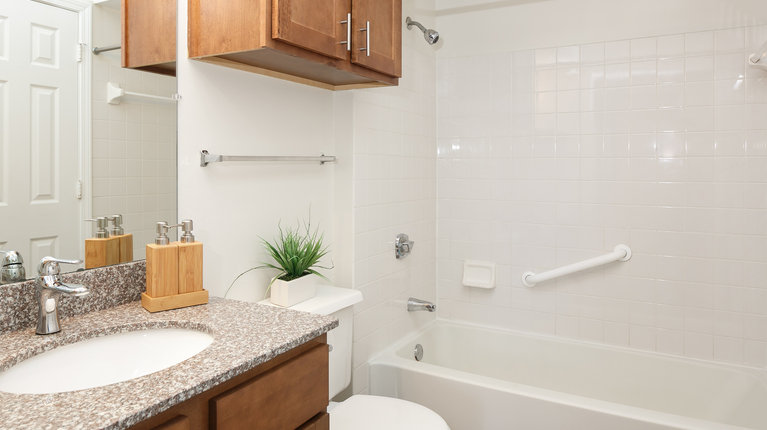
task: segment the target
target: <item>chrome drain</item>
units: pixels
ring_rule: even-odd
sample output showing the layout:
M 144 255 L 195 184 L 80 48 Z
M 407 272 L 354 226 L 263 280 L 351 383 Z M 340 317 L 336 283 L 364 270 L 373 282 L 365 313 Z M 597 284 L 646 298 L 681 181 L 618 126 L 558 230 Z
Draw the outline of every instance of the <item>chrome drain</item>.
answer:
M 414 356 L 416 361 L 421 361 L 423 357 L 423 348 L 421 344 L 416 344 L 415 348 L 414 349 Z

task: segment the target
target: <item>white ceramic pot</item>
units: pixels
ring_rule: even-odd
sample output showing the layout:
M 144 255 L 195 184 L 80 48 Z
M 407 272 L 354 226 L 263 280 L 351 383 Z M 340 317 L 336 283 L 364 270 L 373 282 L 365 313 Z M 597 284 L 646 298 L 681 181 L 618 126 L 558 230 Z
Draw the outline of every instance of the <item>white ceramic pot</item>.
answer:
M 307 275 L 291 281 L 283 281 L 276 278 L 271 287 L 271 303 L 283 307 L 289 307 L 301 302 L 309 299 L 315 296 L 316 292 L 316 280 L 314 275 Z

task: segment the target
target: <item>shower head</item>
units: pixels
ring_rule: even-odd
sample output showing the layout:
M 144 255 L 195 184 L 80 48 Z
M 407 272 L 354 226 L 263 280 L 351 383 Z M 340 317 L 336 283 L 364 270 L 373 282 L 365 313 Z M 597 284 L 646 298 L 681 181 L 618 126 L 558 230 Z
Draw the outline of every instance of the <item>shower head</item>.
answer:
M 406 17 L 406 24 L 409 31 L 413 25 L 417 26 L 423 33 L 426 41 L 431 45 L 435 44 L 439 39 L 439 33 L 432 29 L 427 29 L 417 21 L 413 21 L 410 17 Z

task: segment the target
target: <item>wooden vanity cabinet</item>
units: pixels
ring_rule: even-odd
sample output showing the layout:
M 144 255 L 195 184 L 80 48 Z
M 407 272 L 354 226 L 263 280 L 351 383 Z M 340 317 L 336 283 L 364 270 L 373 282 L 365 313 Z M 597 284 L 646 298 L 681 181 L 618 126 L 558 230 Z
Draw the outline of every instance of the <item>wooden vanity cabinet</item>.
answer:
M 328 385 L 328 346 L 323 335 L 252 369 L 132 427 L 133 430 L 231 430 L 238 429 L 281 430 L 329 430 L 329 415 L 325 412 L 329 402 Z
M 204 62 L 266 75 L 333 90 L 397 85 L 401 72 L 401 41 L 402 23 L 401 0 L 189 0 L 189 57 Z M 367 50 L 368 38 L 370 42 L 370 56 Z
M 121 0 L 121 27 L 122 31 L 121 44 L 122 67 L 174 76 L 176 72 L 177 22 L 177 0 Z

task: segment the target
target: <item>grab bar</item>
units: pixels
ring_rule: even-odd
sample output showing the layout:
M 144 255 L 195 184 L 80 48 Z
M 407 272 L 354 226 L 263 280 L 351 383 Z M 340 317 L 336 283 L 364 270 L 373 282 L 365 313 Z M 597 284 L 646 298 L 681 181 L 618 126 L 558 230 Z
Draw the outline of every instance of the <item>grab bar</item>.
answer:
M 237 161 L 250 161 L 263 162 L 267 161 L 274 162 L 319 162 L 320 166 L 326 163 L 336 163 L 336 156 L 326 156 L 323 154 L 320 156 L 233 156 L 209 154 L 207 150 L 201 150 L 200 166 L 205 167 L 210 163 Z
M 632 256 L 631 250 L 627 245 L 619 244 L 614 249 L 612 253 L 596 257 L 541 273 L 537 274 L 530 271 L 526 272 L 522 275 L 522 282 L 524 286 L 530 288 L 534 287 L 537 283 L 546 281 L 573 273 L 590 269 L 598 266 L 603 265 L 616 261 L 628 261 Z

